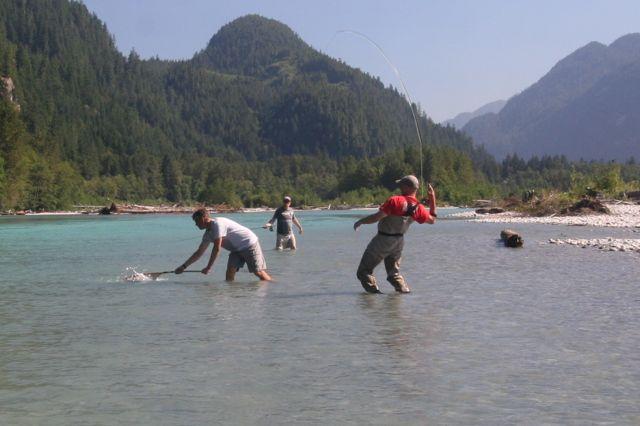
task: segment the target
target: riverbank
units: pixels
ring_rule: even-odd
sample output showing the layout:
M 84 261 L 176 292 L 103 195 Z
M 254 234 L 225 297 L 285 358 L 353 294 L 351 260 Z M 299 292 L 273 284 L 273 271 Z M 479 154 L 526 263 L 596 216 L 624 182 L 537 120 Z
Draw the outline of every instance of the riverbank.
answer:
M 640 205 L 621 202 L 604 204 L 609 209 L 610 214 L 597 213 L 560 216 L 554 215 L 542 217 L 534 217 L 514 212 L 507 212 L 492 214 L 479 214 L 473 211 L 453 214 L 447 216 L 482 223 L 539 224 L 622 228 L 629 228 L 634 232 L 640 232 Z M 547 243 L 558 245 L 569 245 L 584 248 L 594 248 L 599 250 L 615 252 L 627 252 L 640 253 L 640 238 L 624 238 L 624 239 L 609 237 L 610 238 L 586 239 L 558 239 L 550 238 Z
M 452 214 L 447 217 L 464 219 L 475 222 L 488 223 L 533 223 L 576 226 L 619 227 L 640 228 L 640 205 L 620 202 L 605 204 L 610 210 L 611 214 L 596 214 L 568 215 L 564 216 L 556 215 L 537 217 L 528 216 L 522 213 L 512 212 L 507 212 L 492 214 L 479 214 L 473 211 Z
M 54 215 L 61 216 L 84 215 L 139 214 L 192 214 L 194 210 L 203 206 L 160 205 L 119 204 L 108 206 L 93 206 L 83 205 L 75 206 L 76 210 L 58 211 L 39 211 L 25 210 L 0 212 L 0 215 L 11 216 L 50 216 Z M 215 214 L 267 212 L 273 211 L 277 207 L 269 207 L 237 208 L 222 204 L 221 205 L 205 206 L 209 211 Z M 377 209 L 378 205 L 369 204 L 364 206 L 348 205 L 330 205 L 323 206 L 296 206 L 294 210 L 305 211 L 338 210 L 350 210 L 359 209 L 366 210 Z
M 99 215 L 122 214 L 190 214 L 201 206 L 155 205 L 119 204 L 121 205 L 103 206 L 75 206 L 76 210 L 54 211 L 40 211 L 24 210 L 0 212 L 0 215 L 11 216 L 45 216 L 56 215 L 60 216 L 81 215 Z M 237 209 L 226 206 L 206 206 L 212 211 L 218 213 L 239 212 L 244 209 Z M 248 211 L 258 211 L 261 209 L 245 209 Z
M 583 248 L 594 248 L 606 251 L 633 252 L 640 253 L 640 239 L 632 239 L 603 238 L 599 239 L 549 239 L 549 244 L 564 245 L 571 245 Z

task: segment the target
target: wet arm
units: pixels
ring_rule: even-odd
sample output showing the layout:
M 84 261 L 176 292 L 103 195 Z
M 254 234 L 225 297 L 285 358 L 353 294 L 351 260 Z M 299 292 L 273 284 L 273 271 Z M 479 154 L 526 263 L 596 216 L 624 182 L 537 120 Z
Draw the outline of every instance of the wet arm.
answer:
M 203 241 L 198 248 L 180 267 L 176 268 L 175 272 L 179 274 L 183 272 L 190 265 L 198 260 L 205 252 L 209 244 L 207 241 Z
M 209 272 L 218 256 L 221 248 L 223 237 L 221 237 L 214 240 L 214 243 L 212 251 L 208 262 L 207 265 L 202 271 L 205 274 Z
M 303 234 L 303 230 L 301 225 L 298 219 L 294 216 L 292 222 L 298 227 L 300 235 L 301 234 Z

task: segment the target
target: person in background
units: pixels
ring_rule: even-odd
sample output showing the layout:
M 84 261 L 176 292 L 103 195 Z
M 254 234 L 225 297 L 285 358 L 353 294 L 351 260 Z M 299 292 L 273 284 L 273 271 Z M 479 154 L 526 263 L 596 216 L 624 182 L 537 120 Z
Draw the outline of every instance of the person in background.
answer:
M 291 197 L 286 195 L 283 199 L 283 205 L 276 210 L 273 216 L 263 227 L 273 230 L 273 223 L 277 221 L 276 250 L 282 250 L 288 248 L 294 250 L 297 248 L 296 243 L 296 239 L 293 232 L 293 224 L 297 227 L 301 236 L 303 234 L 303 230 L 299 221 L 296 217 L 294 211 L 291 207 Z
M 206 231 L 198 248 L 182 265 L 175 269 L 175 274 L 180 274 L 186 270 L 188 266 L 197 261 L 206 251 L 209 245 L 213 242 L 213 248 L 206 267 L 201 270 L 204 275 L 209 273 L 222 248 L 230 251 L 227 264 L 226 280 L 230 282 L 234 280 L 236 272 L 246 263 L 249 271 L 264 281 L 272 281 L 271 277 L 267 271 L 266 262 L 261 249 L 258 238 L 251 230 L 230 219 L 220 217 L 214 218 L 209 217 L 208 211 L 204 208 L 200 208 L 193 213 L 192 218 L 199 229 Z
M 357 277 L 365 290 L 370 293 L 381 293 L 373 275 L 374 268 L 383 260 L 387 274 L 387 280 L 397 292 L 409 294 L 410 290 L 399 270 L 404 242 L 404 235 L 412 222 L 434 224 L 436 216 L 436 203 L 435 192 L 431 185 L 428 186 L 428 195 L 429 211 L 417 200 L 416 195 L 419 185 L 418 179 L 411 174 L 396 181 L 402 195 L 394 195 L 387 199 L 377 212 L 355 222 L 354 231 L 363 224 L 369 224 L 378 223 L 378 233 L 369 243 L 363 255 L 357 271 Z

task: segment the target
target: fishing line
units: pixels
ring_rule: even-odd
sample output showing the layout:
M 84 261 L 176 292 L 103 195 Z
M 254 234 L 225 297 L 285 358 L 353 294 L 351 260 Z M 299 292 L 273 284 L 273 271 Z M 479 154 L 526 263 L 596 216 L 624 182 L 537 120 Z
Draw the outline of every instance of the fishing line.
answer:
M 328 51 L 328 47 L 339 34 L 352 34 L 363 38 L 373 45 L 380 52 L 387 63 L 395 73 L 401 85 L 410 107 L 416 130 L 419 143 L 420 171 L 420 179 L 421 185 L 420 184 L 421 199 L 423 196 L 423 180 L 424 182 L 423 173 L 423 155 L 422 146 L 423 144 L 417 118 L 413 108 L 413 102 L 404 82 L 400 75 L 399 71 L 395 65 L 393 64 L 384 51 L 376 42 L 363 33 L 353 30 L 338 30 L 332 37 L 327 45 L 326 51 Z

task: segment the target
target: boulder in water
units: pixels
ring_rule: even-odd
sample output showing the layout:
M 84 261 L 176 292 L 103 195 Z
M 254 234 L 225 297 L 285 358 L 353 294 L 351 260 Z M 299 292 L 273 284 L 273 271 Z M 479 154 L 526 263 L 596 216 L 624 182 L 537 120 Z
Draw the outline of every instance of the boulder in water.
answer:
M 513 230 L 507 229 L 502 230 L 500 235 L 503 242 L 506 247 L 510 247 L 514 248 L 523 246 L 523 240 L 520 234 Z

